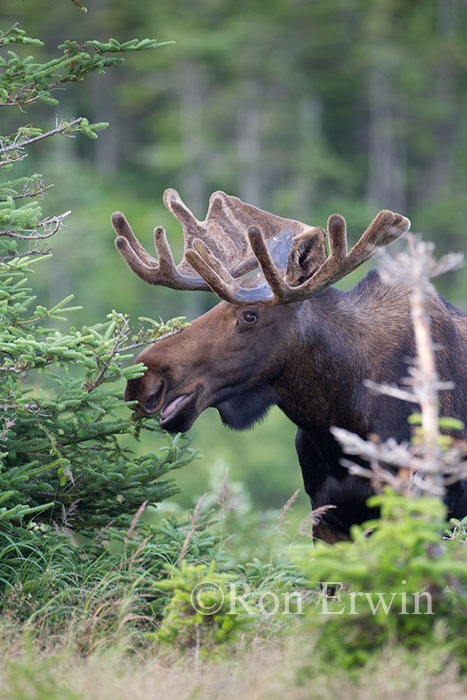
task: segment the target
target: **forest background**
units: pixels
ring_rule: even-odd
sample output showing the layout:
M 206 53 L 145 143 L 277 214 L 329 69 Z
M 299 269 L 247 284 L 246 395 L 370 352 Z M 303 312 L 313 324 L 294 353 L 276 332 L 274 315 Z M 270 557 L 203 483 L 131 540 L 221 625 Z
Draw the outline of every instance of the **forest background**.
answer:
M 44 201 L 44 214 L 73 210 L 53 246 L 55 264 L 39 268 L 34 283 L 48 306 L 72 292 L 84 310 L 74 314 L 74 324 L 97 322 L 113 309 L 137 316 L 194 318 L 216 303 L 214 295 L 153 288 L 132 275 L 115 250 L 109 216 L 116 208 L 125 212 L 140 239 L 150 250 L 153 227 L 164 225 L 175 254 L 182 252 L 180 227 L 162 205 L 162 192 L 174 186 L 198 218 L 203 219 L 211 192 L 220 189 L 273 212 L 320 226 L 335 211 L 345 215 L 353 242 L 380 208 L 389 208 L 409 216 L 413 230 L 436 242 L 438 253 L 466 249 L 467 195 L 467 2 L 463 0 L 426 0 L 422 3 L 406 3 L 399 0 L 291 0 L 286 3 L 275 0 L 216 0 L 136 2 L 129 0 L 88 0 L 85 15 L 68 0 L 1 0 L 0 19 L 4 28 L 18 21 L 30 36 L 38 36 L 46 43 L 36 51 L 37 58 L 53 58 L 63 40 L 147 37 L 176 42 L 157 51 L 137 54 L 116 72 L 111 69 L 60 95 L 60 107 L 36 104 L 22 114 L 23 123 L 48 124 L 52 115 L 67 119 L 84 114 L 91 122 L 111 122 L 95 143 L 82 137 L 56 139 L 32 150 L 24 166 L 25 173 L 37 169 L 56 185 Z M 210 408 L 195 424 L 195 445 L 205 457 L 176 474 L 183 491 L 174 502 L 184 509 L 222 480 L 226 467 L 245 500 L 262 510 L 282 505 L 302 483 L 293 445 L 294 427 L 276 410 L 251 432 L 238 435 L 223 427 L 216 412 Z M 443 278 L 438 287 L 450 301 L 467 311 L 467 277 L 462 269 Z M 5 134 L 17 127 L 18 113 L 1 126 Z M 343 285 L 350 287 L 363 273 L 359 271 Z M 158 447 L 153 441 L 140 447 L 144 452 Z

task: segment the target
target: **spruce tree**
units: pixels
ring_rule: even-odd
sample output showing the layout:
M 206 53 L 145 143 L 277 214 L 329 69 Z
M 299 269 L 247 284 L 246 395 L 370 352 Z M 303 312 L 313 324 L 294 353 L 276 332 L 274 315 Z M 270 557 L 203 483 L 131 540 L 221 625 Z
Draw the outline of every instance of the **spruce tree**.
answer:
M 15 132 L 0 138 L 0 166 L 5 176 L 0 183 L 0 589 L 31 591 L 42 603 L 72 582 L 79 588 L 84 577 L 102 575 L 111 566 L 121 566 L 130 540 L 140 546 L 142 541 L 137 522 L 147 504 L 154 505 L 173 494 L 177 488 L 168 473 L 192 460 L 194 453 L 187 438 L 166 436 L 166 445 L 158 453 L 139 456 L 119 439 L 124 435 L 138 438 L 140 430 L 162 434 L 156 420 L 133 419 L 122 397 L 126 379 L 141 375 L 143 367 L 129 364 L 134 348 L 155 339 L 158 334 L 177 331 L 184 324 L 179 320 L 132 331 L 128 317 L 115 311 L 100 324 L 81 328 L 67 327 L 67 317 L 74 309 L 70 296 L 48 308 L 38 303 L 29 282 L 37 265 L 52 265 L 50 242 L 70 212 L 44 217 L 40 202 L 50 185 L 40 173 L 15 178 L 15 168 L 35 142 L 60 135 L 83 134 L 93 139 L 106 123 L 90 124 L 86 118 L 80 117 L 67 121 L 58 119 L 50 128 L 19 125 Z M 62 56 L 42 64 L 26 54 L 23 47 L 41 44 L 16 26 L 0 32 L 0 107 L 14 111 L 19 123 L 32 118 L 21 110 L 37 102 L 57 104 L 55 89 L 122 62 L 121 54 L 160 46 L 153 40 L 118 42 L 66 42 L 61 46 Z M 159 571 L 165 561 L 176 561 L 185 535 L 175 523 L 167 523 L 161 528 L 145 534 L 159 544 L 151 549 L 152 563 L 146 570 Z M 48 575 L 59 559 L 54 576 Z

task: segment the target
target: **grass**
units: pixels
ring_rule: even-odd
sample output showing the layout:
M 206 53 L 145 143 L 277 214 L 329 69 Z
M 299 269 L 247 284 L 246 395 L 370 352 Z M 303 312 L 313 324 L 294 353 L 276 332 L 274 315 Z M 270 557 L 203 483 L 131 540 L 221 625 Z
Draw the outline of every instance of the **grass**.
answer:
M 83 656 L 45 642 L 43 649 L 32 648 L 22 635 L 12 639 L 4 636 L 2 640 L 2 659 L 0 663 L 0 700 L 147 700 L 152 697 L 167 700 L 207 700 L 224 699 L 272 700 L 285 697 L 289 700 L 375 700 L 440 700 L 448 697 L 452 700 L 463 700 L 467 694 L 467 680 L 459 678 L 456 666 L 445 659 L 403 654 L 400 650 L 387 651 L 365 668 L 357 679 L 347 674 L 319 664 L 319 650 L 313 651 L 303 639 L 282 645 L 260 641 L 247 649 L 237 648 L 228 660 L 202 663 L 195 668 L 192 655 L 177 656 L 172 653 L 157 653 L 149 648 L 144 655 L 113 652 Z M 301 679 L 300 666 L 314 658 L 314 669 L 311 678 Z
M 398 646 L 397 637 L 386 634 L 373 644 L 364 668 L 338 667 L 334 642 L 342 639 L 342 629 L 333 624 L 334 616 L 328 622 L 331 631 L 326 638 L 322 633 L 321 617 L 259 616 L 221 649 L 213 643 L 209 618 L 203 620 L 210 640 L 198 655 L 193 644 L 176 641 L 167 647 L 157 639 L 163 600 L 154 596 L 153 582 L 161 575 L 160 556 L 172 552 L 181 553 L 194 546 L 192 562 L 198 562 L 216 553 L 233 522 L 224 523 L 223 517 L 245 517 L 245 512 L 231 507 L 236 502 L 225 477 L 217 502 L 220 513 L 213 527 L 222 532 L 198 551 L 197 529 L 204 515 L 195 509 L 184 528 L 166 526 L 161 539 L 149 540 L 136 530 L 127 532 L 125 555 L 108 552 L 97 560 L 79 561 L 79 581 L 65 575 L 59 549 L 39 573 L 28 569 L 20 583 L 3 599 L 3 614 L 0 618 L 0 700 L 137 700 L 141 698 L 211 700 L 216 698 L 254 700 L 279 698 L 333 700 L 386 700 L 435 700 L 446 697 L 455 700 L 467 697 L 467 675 L 461 675 L 454 658 L 463 645 L 454 633 L 446 643 L 446 620 L 440 620 L 429 645 Z M 270 559 L 249 561 L 247 565 L 228 568 L 234 580 L 243 578 L 258 592 L 288 590 L 288 586 L 301 586 L 296 566 L 279 555 L 286 541 L 296 542 L 296 528 L 288 521 L 296 499 L 295 493 L 275 516 L 275 528 L 269 523 L 266 550 L 270 552 Z M 381 579 L 388 565 L 363 554 L 377 542 L 376 534 L 353 544 L 352 551 L 360 546 L 359 563 L 369 565 L 372 584 L 378 590 L 386 590 Z M 309 565 L 315 570 L 323 556 L 343 575 L 346 561 L 342 547 L 321 553 L 318 546 Z M 464 531 L 461 527 L 455 541 L 446 541 L 462 560 Z M 352 635 L 359 630 L 367 637 L 363 620 L 359 624 L 352 618 Z M 392 542 L 398 531 L 390 520 L 386 533 Z M 380 555 L 393 560 L 390 547 L 382 543 Z M 195 621 L 182 612 L 180 617 L 194 629 Z M 305 536 L 307 556 L 311 556 L 309 537 Z M 243 525 L 256 528 L 258 523 L 249 521 Z M 413 519 L 409 529 L 412 538 L 415 531 Z M 338 580 L 333 573 L 322 580 Z M 229 562 L 221 557 L 221 569 Z M 164 557 L 175 564 L 176 557 Z

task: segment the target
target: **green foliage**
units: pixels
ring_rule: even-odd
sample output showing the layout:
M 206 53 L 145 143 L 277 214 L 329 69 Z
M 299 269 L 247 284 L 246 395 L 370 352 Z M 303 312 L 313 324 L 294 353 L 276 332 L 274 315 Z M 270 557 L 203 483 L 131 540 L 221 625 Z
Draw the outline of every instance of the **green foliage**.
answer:
M 127 627 L 138 628 L 145 613 L 153 626 L 163 603 L 146 594 L 155 580 L 164 576 L 163 566 L 176 561 L 183 546 L 187 559 L 209 556 L 216 541 L 201 523 L 187 547 L 185 522 L 164 521 L 156 527 L 145 521 L 145 513 L 178 490 L 168 473 L 190 462 L 196 456 L 188 438 L 165 434 L 154 419 L 132 418 L 123 397 L 126 380 L 142 375 L 143 365 L 129 365 L 134 350 L 165 335 L 180 331 L 186 325 L 181 317 L 167 323 L 150 321 L 134 332 L 126 315 L 112 311 L 104 322 L 77 328 L 63 326 L 70 313 L 81 308 L 70 305 L 73 295 L 47 306 L 38 302 L 29 282 L 40 262 L 50 270 L 51 258 L 42 242 L 56 234 L 67 214 L 43 219 L 39 201 L 48 188 L 40 174 L 16 177 L 0 183 L 0 585 L 3 610 L 14 609 L 18 619 L 40 619 L 44 629 L 59 629 L 71 624 L 82 648 L 89 649 L 127 633 Z M 66 82 L 74 82 L 122 61 L 115 52 L 138 51 L 157 46 L 153 40 L 123 42 L 64 42 L 64 57 L 43 63 L 10 52 L 0 60 L 0 106 L 22 107 L 35 101 L 52 102 L 51 92 Z M 31 125 L 19 127 L 12 135 L 1 139 L 0 168 L 10 170 L 26 157 L 29 144 L 60 134 L 68 137 L 80 132 L 93 138 L 107 124 L 80 119 L 57 121 L 56 128 L 46 131 Z M 0 48 L 9 44 L 40 44 L 15 26 L 0 35 Z M 143 433 L 163 439 L 161 448 L 148 454 L 135 453 L 135 445 Z
M 453 417 L 440 417 L 438 422 L 441 429 L 450 430 L 464 430 L 464 423 L 458 419 Z M 408 416 L 408 420 L 409 424 L 414 425 L 420 426 L 422 423 L 422 417 L 420 413 L 414 413 Z
M 191 565 L 182 560 L 181 567 L 168 566 L 171 577 L 156 584 L 157 589 L 174 591 L 166 608 L 160 629 L 152 638 L 177 647 L 182 651 L 192 649 L 206 656 L 215 653 L 222 653 L 224 645 L 231 644 L 238 640 L 240 632 L 253 621 L 244 611 L 234 614 L 229 613 L 231 607 L 229 582 L 233 581 L 231 575 L 215 572 L 215 563 Z
M 23 108 L 38 101 L 49 104 L 58 105 L 58 100 L 51 94 L 66 84 L 81 81 L 92 72 L 103 73 L 105 68 L 124 62 L 124 58 L 113 54 L 151 49 L 160 45 L 154 40 L 132 40 L 122 44 L 113 38 L 105 43 L 98 41 L 83 42 L 67 41 L 59 47 L 63 52 L 62 56 L 42 63 L 36 62 L 33 56 L 23 57 L 11 50 L 7 51 L 6 57 L 0 54 L 0 107 L 16 107 Z M 0 260 L 9 260 L 16 250 L 18 241 L 29 240 L 31 254 L 45 253 L 40 247 L 42 241 L 49 238 L 57 231 L 68 212 L 58 217 L 44 218 L 38 201 L 47 188 L 41 174 L 27 176 L 0 182 Z M 32 144 L 58 134 L 69 138 L 81 133 L 93 139 L 97 138 L 97 132 L 108 127 L 108 122 L 91 123 L 84 116 L 69 120 L 56 119 L 55 128 L 47 130 L 28 124 L 17 127 L 12 134 L 3 136 L 0 149 L 0 168 L 7 171 L 27 156 L 26 147 Z M 42 42 L 27 36 L 25 31 L 15 25 L 0 34 L 0 49 L 15 44 L 40 46 Z
M 431 648 L 443 649 L 455 655 L 461 665 L 465 663 L 467 649 L 463 632 L 467 599 L 467 556 L 459 538 L 443 540 L 445 508 L 439 500 L 425 497 L 409 499 L 387 491 L 382 495 L 371 497 L 369 504 L 381 507 L 381 519 L 352 527 L 352 542 L 343 542 L 333 546 L 318 541 L 311 553 L 308 547 L 295 547 L 292 556 L 308 577 L 309 586 L 328 583 L 328 598 L 323 597 L 320 605 L 309 609 L 313 630 L 318 636 L 317 643 L 325 661 L 346 669 L 362 666 L 387 646 L 400 645 L 406 649 Z
M 66 41 L 57 48 L 63 50 L 63 55 L 42 63 L 35 62 L 33 56 L 22 57 L 11 50 L 7 51 L 7 58 L 0 56 L 0 106 L 23 106 L 39 101 L 49 104 L 58 105 L 60 101 L 52 96 L 52 92 L 66 83 L 80 81 L 92 72 L 103 73 L 105 68 L 123 63 L 125 58 L 109 54 L 152 49 L 161 45 L 157 41 L 148 39 L 127 41 L 122 44 L 115 39 L 109 39 L 109 42 L 93 41 L 80 42 L 76 41 Z M 41 46 L 42 41 L 27 36 L 25 31 L 15 26 L 0 33 L 0 49 L 8 45 L 17 44 Z M 36 138 L 41 132 L 36 128 L 33 133 L 27 134 Z M 90 127 L 86 119 L 85 127 Z
M 451 518 L 449 524 L 450 527 L 444 532 L 444 536 L 448 539 L 453 540 L 457 540 L 463 543 L 467 543 L 467 516 L 460 520 L 455 518 Z
M 414 445 L 420 445 L 424 444 L 424 436 L 422 426 L 422 415 L 419 413 L 414 413 L 408 416 L 408 423 L 414 427 L 412 432 L 411 443 Z M 440 417 L 438 420 L 439 429 L 447 431 L 462 431 L 464 428 L 464 423 L 457 418 L 451 417 Z M 440 434 L 437 439 L 439 447 L 447 452 L 452 445 L 452 435 Z
M 154 582 L 167 577 L 166 567 L 175 564 L 186 542 L 188 522 L 169 519 L 156 526 L 143 522 L 144 512 L 136 526 L 127 530 L 111 525 L 92 537 L 84 538 L 79 529 L 65 530 L 32 523 L 29 527 L 29 538 L 19 531 L 13 537 L 4 532 L 0 545 L 0 561 L 4 562 L 3 572 L 10 566 L 9 578 L 15 582 L 7 588 L 3 597 L 3 613 L 13 612 L 16 624 L 25 622 L 33 637 L 58 634 L 80 653 L 87 653 L 119 646 L 123 649 L 142 645 L 146 633 L 156 630 L 164 607 L 169 601 L 168 594 L 154 588 Z M 184 555 L 190 563 L 210 556 L 218 541 L 203 525 L 191 540 L 190 547 L 184 549 Z
M 148 323 L 151 327 L 150 340 L 159 340 L 181 330 L 190 325 L 185 319 L 185 317 L 180 317 L 174 318 L 166 322 L 163 321 L 157 322 L 152 319 L 145 317 L 139 317 L 139 321 Z
M 132 420 L 122 397 L 125 379 L 141 375 L 143 367 L 125 366 L 131 355 L 126 348 L 149 340 L 154 334 L 153 328 L 133 336 L 126 317 L 114 311 L 105 323 L 61 332 L 55 324 L 69 308 L 67 299 L 49 309 L 34 305 L 34 298 L 24 275 L 42 258 L 31 260 L 25 256 L 2 265 L 0 271 L 2 298 L 0 325 L 0 398 L 2 406 L 2 429 L 0 435 L 0 478 L 2 494 L 0 514 L 8 544 L 12 538 L 28 541 L 32 532 L 23 526 L 33 517 L 45 527 L 77 531 L 90 538 L 111 523 L 128 528 L 134 511 L 145 501 L 155 504 L 176 492 L 173 482 L 165 478 L 168 472 L 191 461 L 194 453 L 185 437 L 165 435 L 165 445 L 158 453 L 136 456 L 131 448 L 120 443 L 118 437 L 124 434 L 139 437 L 141 430 L 163 435 L 156 421 Z M 15 568 L 4 552 L 0 565 L 3 582 L 15 580 Z M 164 332 L 173 332 L 181 325 L 178 319 L 174 324 L 166 324 Z M 8 552 L 14 556 L 16 551 L 7 547 Z

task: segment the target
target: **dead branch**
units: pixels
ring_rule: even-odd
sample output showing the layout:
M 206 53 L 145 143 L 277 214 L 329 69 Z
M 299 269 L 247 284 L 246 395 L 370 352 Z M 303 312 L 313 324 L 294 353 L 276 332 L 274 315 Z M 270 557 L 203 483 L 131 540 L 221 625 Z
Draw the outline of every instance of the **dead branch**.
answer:
M 454 389 L 453 382 L 440 382 L 436 366 L 436 348 L 432 342 L 427 292 L 429 279 L 461 265 L 464 255 L 450 253 L 437 261 L 433 255 L 434 246 L 411 234 L 407 238 L 408 250 L 393 258 L 384 250 L 381 255 L 382 263 L 381 275 L 384 281 L 391 284 L 397 283 L 410 287 L 411 312 L 416 348 L 414 363 L 408 370 L 408 376 L 401 379 L 402 387 L 376 383 L 370 380 L 365 380 L 365 386 L 374 392 L 419 405 L 421 416 L 421 435 L 417 444 L 397 443 L 393 438 L 386 441 L 366 440 L 355 434 L 339 428 L 332 428 L 332 433 L 341 445 L 345 453 L 362 457 L 370 464 L 367 468 L 348 460 L 341 461 L 352 474 L 370 479 L 376 489 L 385 483 L 398 492 L 410 495 L 425 493 L 438 496 L 444 496 L 445 487 L 465 478 L 467 474 L 466 447 L 463 441 L 453 441 L 447 451 L 441 448 L 439 421 L 439 391 Z

